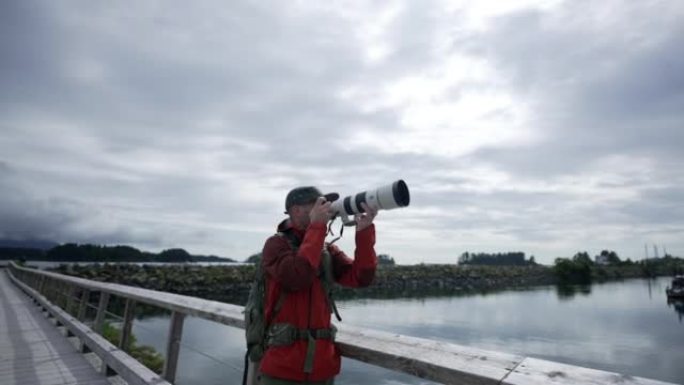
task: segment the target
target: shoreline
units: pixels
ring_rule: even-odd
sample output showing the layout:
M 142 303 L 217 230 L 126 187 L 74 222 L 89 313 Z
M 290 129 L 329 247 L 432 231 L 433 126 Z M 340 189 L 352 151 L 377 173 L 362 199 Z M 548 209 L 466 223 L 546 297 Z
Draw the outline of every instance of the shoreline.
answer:
M 553 267 L 539 265 L 533 266 L 406 265 L 385 266 L 380 265 L 372 284 L 365 288 L 344 288 L 337 286 L 334 296 L 339 299 L 364 298 L 397 298 L 433 295 L 474 294 L 513 289 L 521 289 L 549 285 L 568 285 L 597 283 L 632 278 L 648 278 L 641 269 L 634 266 L 604 266 L 593 268 L 591 280 L 561 281 L 554 272 Z M 255 269 L 254 265 L 205 266 L 189 265 L 175 265 L 163 266 L 128 264 L 104 264 L 100 265 L 62 265 L 51 270 L 65 274 L 99 281 L 116 283 L 243 305 L 246 301 L 253 280 Z M 657 276 L 667 276 L 666 272 L 658 272 Z

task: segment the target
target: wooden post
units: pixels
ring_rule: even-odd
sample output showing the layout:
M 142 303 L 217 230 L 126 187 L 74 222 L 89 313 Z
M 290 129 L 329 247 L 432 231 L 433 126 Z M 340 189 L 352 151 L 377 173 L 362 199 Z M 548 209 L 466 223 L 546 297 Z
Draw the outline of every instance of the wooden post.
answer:
M 54 304 L 59 307 L 63 309 L 64 291 L 64 283 L 58 280 L 55 280 L 54 284 L 55 288 L 55 299 Z
M 67 285 L 67 289 L 65 291 L 67 294 L 67 302 L 65 310 L 67 313 L 72 314 L 72 310 L 76 298 L 76 294 L 79 289 L 77 286 L 73 285 Z
M 79 309 L 77 317 L 79 321 L 83 322 L 84 321 L 87 309 L 87 306 L 89 302 L 90 292 L 88 289 L 83 289 L 79 306 Z
M 246 383 L 248 385 L 258 385 L 258 376 L 257 376 L 260 363 L 260 361 L 256 362 L 253 362 L 249 359 L 247 360 L 248 364 Z
M 105 316 L 106 318 L 106 312 L 109 300 L 109 293 L 105 292 L 100 292 L 100 298 L 96 317 L 95 322 L 94 329 L 97 333 L 102 334 L 104 326 Z
M 51 289 L 50 291 L 52 295 L 51 296 L 51 301 L 55 306 L 59 306 L 59 301 L 61 297 L 59 290 L 61 289 L 59 283 L 60 282 L 55 279 L 51 279 Z
M 41 284 L 42 294 L 47 300 L 50 300 L 51 288 L 51 279 L 45 276 Z
M 54 279 L 52 284 L 53 286 L 53 301 L 52 301 L 55 306 L 60 307 L 60 305 L 62 298 L 62 294 L 61 289 L 62 291 L 62 286 L 61 282 L 55 279 Z
M 62 282 L 58 284 L 60 289 L 59 292 L 61 298 L 59 298 L 57 305 L 63 309 L 67 308 L 69 295 L 68 293 L 69 289 L 69 285 L 65 282 Z
M 174 311 L 171 317 L 171 322 L 167 342 L 167 352 L 162 377 L 171 383 L 175 382 L 177 364 L 180 348 L 180 342 L 182 335 L 183 323 L 185 315 L 186 314 Z
M 62 302 L 63 296 L 62 289 L 63 291 L 63 286 L 61 282 L 57 280 L 54 280 L 53 285 L 54 283 L 54 299 L 53 303 L 56 307 L 61 308 L 63 307 Z M 59 318 L 55 317 L 55 326 L 59 327 L 63 326 L 63 325 Z
M 41 276 L 40 283 L 39 282 L 38 292 L 44 295 L 45 295 L 44 289 L 46 280 L 46 278 L 45 276 Z
M 93 351 L 87 346 L 87 345 L 84 341 L 80 341 L 79 349 L 78 349 L 81 354 L 89 353 Z
M 103 360 L 100 367 L 99 372 L 106 377 L 108 377 L 113 376 L 117 374 L 112 368 L 108 366 L 104 360 Z
M 42 294 L 44 296 L 47 301 L 51 301 L 50 299 L 50 295 L 52 291 L 51 288 L 51 279 L 47 277 L 44 277 L 43 281 L 41 283 L 41 287 L 43 291 Z M 47 312 L 47 314 L 48 319 L 52 316 L 50 312 Z M 46 311 L 48 309 L 44 306 L 42 306 L 43 310 Z
M 135 301 L 131 299 L 126 299 L 123 323 L 120 340 L 118 345 L 122 350 L 126 351 L 128 347 L 130 338 L 135 311 Z
M 54 297 L 54 290 L 53 279 L 51 278 L 46 278 L 45 288 L 44 286 L 45 293 L 44 293 L 47 299 L 54 303 L 53 299 Z

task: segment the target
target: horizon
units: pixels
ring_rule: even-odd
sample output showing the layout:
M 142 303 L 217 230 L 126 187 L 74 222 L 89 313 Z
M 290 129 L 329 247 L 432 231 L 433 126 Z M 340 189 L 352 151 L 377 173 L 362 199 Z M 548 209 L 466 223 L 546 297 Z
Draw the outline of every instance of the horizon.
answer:
M 161 252 L 173 249 L 180 249 L 185 251 L 192 257 L 213 257 L 223 259 L 227 259 L 237 263 L 244 263 L 248 259 L 255 254 L 260 254 L 260 252 L 255 253 L 242 257 L 207 254 L 195 253 L 191 250 L 181 247 L 156 250 L 150 250 L 140 249 L 130 245 L 124 244 L 100 244 L 69 242 L 58 243 L 47 240 L 27 240 L 28 243 L 35 242 L 56 244 L 49 248 L 38 248 L 26 246 L 6 246 L 7 242 L 12 243 L 13 241 L 4 239 L 0 239 L 0 249 L 7 248 L 21 249 L 23 248 L 47 251 L 55 247 L 63 246 L 69 244 L 74 244 L 78 246 L 93 246 L 114 248 L 115 247 L 131 247 L 143 253 L 161 254 Z M 553 266 L 556 258 L 561 258 L 572 259 L 575 254 L 584 252 L 588 253 L 593 262 L 603 251 L 614 251 L 605 248 L 595 254 L 586 250 L 579 250 L 570 256 L 558 256 L 550 263 L 545 263 L 537 261 L 537 257 L 524 251 L 516 250 L 518 251 L 511 250 L 500 252 L 472 251 L 465 251 L 459 255 L 459 257 L 466 252 L 470 253 L 471 255 L 480 254 L 514 253 L 519 252 L 524 254 L 525 260 L 530 260 L 533 256 L 537 265 L 549 266 Z M 663 258 L 669 256 L 673 258 L 682 258 L 668 252 L 663 247 L 661 256 L 659 247 L 658 251 L 658 255 L 655 257 L 655 247 L 658 245 L 652 245 L 654 248 L 654 255 L 645 255 L 641 258 L 634 258 L 617 255 L 623 263 L 630 259 L 633 262 Z M 455 261 L 451 262 L 447 261 L 441 262 L 422 262 L 402 263 L 395 260 L 395 264 L 407 266 L 414 265 L 460 265 L 457 257 Z M 390 254 L 377 251 L 377 256 L 386 255 L 394 260 L 394 257 Z M 52 261 L 50 260 L 35 260 L 38 261 Z M 56 260 L 53 262 L 58 262 L 61 260 Z
M 296 186 L 311 185 L 346 196 L 403 179 L 408 184 L 412 202 L 405 208 L 380 212 L 376 220 L 376 252 L 392 256 L 398 264 L 454 262 L 465 250 L 496 252 L 523 250 L 544 265 L 582 250 L 613 250 L 624 259 L 644 258 L 644 245 L 666 247 L 670 255 L 684 255 L 684 151 L 684 56 L 678 53 L 684 42 L 684 3 L 671 0 L 652 2 L 565 0 L 499 2 L 492 0 L 466 2 L 453 0 L 358 2 L 353 7 L 335 3 L 262 4 L 250 2 L 84 3 L 37 0 L 0 2 L 2 64 L 0 77 L 0 239 L 52 239 L 60 243 L 124 244 L 147 250 L 182 248 L 201 255 L 246 256 L 259 252 L 282 218 L 286 193 Z M 353 231 L 348 230 L 339 244 L 348 255 L 354 255 Z

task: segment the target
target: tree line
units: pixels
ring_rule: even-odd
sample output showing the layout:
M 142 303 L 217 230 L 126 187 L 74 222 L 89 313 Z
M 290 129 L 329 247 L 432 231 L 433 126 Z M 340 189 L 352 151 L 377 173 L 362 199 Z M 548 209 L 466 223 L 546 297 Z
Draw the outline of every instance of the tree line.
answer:
M 572 258 L 555 258 L 553 269 L 561 282 L 589 282 L 606 274 L 606 269 L 620 267 L 625 268 L 636 269 L 642 277 L 654 277 L 660 275 L 675 275 L 684 273 L 684 259 L 667 254 L 661 258 L 653 258 L 641 260 L 635 262 L 630 259 L 621 260 L 618 254 L 611 250 L 603 250 L 592 259 L 588 252 L 584 251 L 575 253 Z
M 130 246 L 107 246 L 88 244 L 67 243 L 45 250 L 36 249 L 4 247 L 0 249 L 0 259 L 7 259 L 31 261 L 87 262 L 165 262 L 169 263 L 192 262 L 235 262 L 231 259 L 216 256 L 192 255 L 182 248 L 175 248 L 167 249 L 157 253 L 142 251 Z
M 520 266 L 537 265 L 537 264 L 533 255 L 527 260 L 524 252 L 487 253 L 471 253 L 467 251 L 459 256 L 458 265 L 479 265 L 502 266 Z

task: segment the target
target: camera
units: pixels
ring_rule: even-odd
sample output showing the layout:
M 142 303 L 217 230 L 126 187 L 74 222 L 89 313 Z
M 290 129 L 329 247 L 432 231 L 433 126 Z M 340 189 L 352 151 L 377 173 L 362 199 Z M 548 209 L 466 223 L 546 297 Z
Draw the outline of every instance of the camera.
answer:
M 355 221 L 349 219 L 349 216 L 353 216 L 364 212 L 362 203 L 367 204 L 369 208 L 374 208 L 378 210 L 388 210 L 408 206 L 410 202 L 410 196 L 408 186 L 404 181 L 400 179 L 388 185 L 385 185 L 375 189 L 368 190 L 336 200 L 332 203 L 331 208 L 335 216 L 339 216 L 346 227 L 355 225 Z

